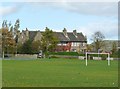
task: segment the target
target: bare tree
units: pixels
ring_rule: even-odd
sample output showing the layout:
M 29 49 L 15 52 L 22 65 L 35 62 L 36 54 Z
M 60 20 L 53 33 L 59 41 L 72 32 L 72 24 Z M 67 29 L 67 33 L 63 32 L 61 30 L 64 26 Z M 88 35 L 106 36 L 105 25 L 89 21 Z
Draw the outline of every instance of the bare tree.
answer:
M 101 49 L 101 47 L 105 46 L 103 39 L 105 39 L 105 38 L 104 34 L 99 31 L 95 32 L 92 36 L 93 43 L 93 47 L 94 47 L 96 52 L 100 51 L 98 50 Z

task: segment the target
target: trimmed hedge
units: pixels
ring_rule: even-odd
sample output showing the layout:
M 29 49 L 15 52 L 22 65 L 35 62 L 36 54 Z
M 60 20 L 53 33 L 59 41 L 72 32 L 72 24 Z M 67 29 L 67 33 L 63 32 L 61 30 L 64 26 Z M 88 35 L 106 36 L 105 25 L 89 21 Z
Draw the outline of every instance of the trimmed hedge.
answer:
M 67 55 L 74 56 L 78 56 L 80 55 L 76 52 L 51 52 L 48 54 L 53 55 Z

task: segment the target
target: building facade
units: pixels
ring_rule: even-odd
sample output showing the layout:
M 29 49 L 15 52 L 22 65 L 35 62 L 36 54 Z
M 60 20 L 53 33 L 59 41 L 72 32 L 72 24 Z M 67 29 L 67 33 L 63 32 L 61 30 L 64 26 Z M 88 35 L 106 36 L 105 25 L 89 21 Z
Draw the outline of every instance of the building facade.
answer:
M 119 50 L 120 48 L 120 41 L 118 40 L 104 40 L 105 47 L 104 45 L 102 48 L 104 52 L 111 52 L 112 48 L 113 50 L 113 45 L 116 45 L 116 50 Z

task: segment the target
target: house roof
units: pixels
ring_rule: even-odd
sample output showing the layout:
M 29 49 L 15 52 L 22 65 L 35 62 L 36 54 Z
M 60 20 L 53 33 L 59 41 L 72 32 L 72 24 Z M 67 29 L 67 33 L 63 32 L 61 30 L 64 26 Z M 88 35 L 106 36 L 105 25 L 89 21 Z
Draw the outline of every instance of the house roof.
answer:
M 80 41 L 87 41 L 86 37 L 81 33 L 77 33 L 78 39 Z
M 65 33 L 61 32 L 54 32 L 56 33 L 59 40 L 62 41 L 66 41 L 79 42 L 83 41 L 86 42 L 87 41 L 85 37 L 82 33 L 77 33 L 77 36 L 76 36 L 71 32 L 67 32 L 68 37 L 63 34 Z
M 33 41 L 35 37 L 36 36 L 38 31 L 29 31 L 29 39 Z
M 56 38 L 57 36 L 59 40 L 62 41 L 69 41 L 69 39 L 62 33 L 64 32 L 54 32 L 55 35 L 56 33 Z
M 67 33 L 70 40 L 71 41 L 78 41 L 78 40 L 73 33 Z
M 85 37 L 82 33 L 77 33 L 77 36 L 74 35 L 73 32 L 67 32 L 67 36 L 65 36 L 63 32 L 54 32 L 55 37 L 56 37 L 60 40 L 58 41 L 65 42 L 71 41 L 74 42 L 87 42 L 86 38 Z M 38 31 L 29 31 L 29 39 L 33 41 L 35 37 L 36 36 Z M 39 31 L 42 33 L 43 33 L 43 31 Z M 22 32 L 25 34 L 25 31 Z

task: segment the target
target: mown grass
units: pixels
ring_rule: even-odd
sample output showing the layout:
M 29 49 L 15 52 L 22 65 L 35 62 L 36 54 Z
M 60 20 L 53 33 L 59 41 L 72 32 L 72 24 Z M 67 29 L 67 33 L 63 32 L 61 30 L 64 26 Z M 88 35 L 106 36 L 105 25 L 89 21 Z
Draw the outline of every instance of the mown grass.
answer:
M 84 60 L 70 59 L 40 59 L 38 60 L 3 60 L 2 65 L 2 71 L 3 75 L 2 80 L 3 87 L 117 87 L 118 85 L 118 62 L 116 61 L 111 61 L 111 66 L 109 66 L 107 65 L 107 61 L 96 61 L 90 60 L 89 59 L 87 68 L 85 65 L 85 61 Z

